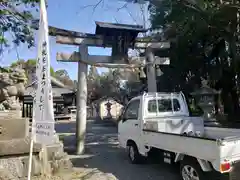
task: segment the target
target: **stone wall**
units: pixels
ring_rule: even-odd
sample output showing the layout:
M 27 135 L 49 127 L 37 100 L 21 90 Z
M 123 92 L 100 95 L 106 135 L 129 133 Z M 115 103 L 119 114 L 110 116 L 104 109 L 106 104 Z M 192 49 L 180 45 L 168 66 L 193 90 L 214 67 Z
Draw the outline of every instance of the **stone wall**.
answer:
M 29 136 L 29 121 L 30 120 L 21 118 L 19 115 L 20 112 L 0 112 L 0 141 L 5 140 L 19 139 L 23 138 L 23 139 L 28 136 Z
M 51 176 L 52 174 L 56 174 L 60 173 L 69 172 L 72 170 L 72 165 L 66 154 L 59 155 L 53 154 L 50 152 L 54 151 L 60 147 L 61 146 L 56 146 L 54 147 L 48 147 L 47 153 L 48 155 L 47 159 L 43 159 L 45 158 L 45 154 L 42 150 L 38 153 L 34 153 L 32 161 L 32 176 L 36 176 L 45 175 Z M 2 179 L 4 174 L 8 174 L 8 177 L 14 177 L 14 179 L 18 179 L 22 178 L 27 177 L 29 160 L 29 155 L 28 153 L 20 156 L 19 155 L 4 157 L 4 156 L 0 158 L 0 179 Z M 8 172 L 2 174 L 1 171 L 4 172 Z M 7 177 L 6 180 L 8 179 Z
M 30 131 L 29 120 L 25 118 L 17 118 L 14 112 L 0 112 L 0 179 L 18 179 L 23 178 L 27 176 L 30 146 L 30 139 L 29 134 Z M 48 175 L 65 171 L 72 171 L 72 164 L 67 155 L 64 151 L 62 142 L 60 142 L 58 137 L 59 136 L 55 135 L 55 143 L 49 146 L 45 147 L 40 144 L 34 143 L 33 150 L 32 175 L 36 176 L 43 175 Z
M 4 117 L 5 118 L 6 118 L 10 119 L 14 117 L 15 118 L 22 118 L 22 111 L 20 110 L 3 110 L 5 111 L 0 111 L 0 119 Z

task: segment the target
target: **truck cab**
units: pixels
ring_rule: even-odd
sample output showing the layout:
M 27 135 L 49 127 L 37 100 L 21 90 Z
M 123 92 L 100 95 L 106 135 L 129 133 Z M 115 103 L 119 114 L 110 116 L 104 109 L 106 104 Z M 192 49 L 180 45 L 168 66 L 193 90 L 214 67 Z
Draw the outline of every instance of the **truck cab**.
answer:
M 187 105 L 185 97 L 182 93 L 153 93 L 145 95 L 136 97 L 131 100 L 130 101 L 123 112 L 122 119 L 119 123 L 118 130 L 121 135 L 119 138 L 120 144 L 124 145 L 130 134 L 134 141 L 141 141 L 141 129 L 144 128 L 160 131 L 164 133 L 170 133 L 188 135 L 194 135 L 201 136 L 204 131 L 204 121 L 202 117 L 189 117 L 188 105 Z

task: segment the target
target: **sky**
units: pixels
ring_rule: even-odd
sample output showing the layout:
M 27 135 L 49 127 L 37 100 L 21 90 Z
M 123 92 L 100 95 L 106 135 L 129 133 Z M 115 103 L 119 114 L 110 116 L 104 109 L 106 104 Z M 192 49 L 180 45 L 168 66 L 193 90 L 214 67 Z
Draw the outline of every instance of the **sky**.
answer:
M 48 0 L 48 6 L 47 10 L 48 16 L 48 23 L 49 25 L 65 29 L 88 33 L 95 33 L 95 21 L 129 24 L 134 24 L 143 25 L 143 16 L 141 12 L 141 9 L 139 4 L 128 3 L 128 5 L 124 6 L 126 2 L 122 1 L 112 0 L 103 0 L 103 4 L 101 2 L 95 10 L 93 5 L 97 4 L 100 0 Z M 56 53 L 61 52 L 70 53 L 74 51 L 78 51 L 78 46 L 73 46 L 56 44 L 54 36 L 49 38 L 50 44 L 50 57 L 51 65 L 55 71 L 59 69 L 66 69 L 73 80 L 77 80 L 77 64 L 73 62 L 65 63 L 56 61 Z M 27 45 L 23 44 L 16 48 L 12 48 L 8 51 L 5 51 L 1 60 L 1 65 L 8 66 L 19 58 L 24 60 L 31 59 L 35 59 L 37 56 L 37 49 L 34 47 L 30 49 L 27 48 Z M 111 55 L 111 49 L 108 49 L 92 47 L 89 50 L 89 54 L 94 55 Z M 147 21 L 148 19 L 147 4 L 144 8 L 144 15 Z M 101 73 L 101 72 L 108 71 L 104 67 L 97 70 Z M 149 22 L 147 22 L 146 27 L 149 27 Z M 37 37 L 35 34 L 35 40 Z M 38 16 L 35 11 L 36 16 Z

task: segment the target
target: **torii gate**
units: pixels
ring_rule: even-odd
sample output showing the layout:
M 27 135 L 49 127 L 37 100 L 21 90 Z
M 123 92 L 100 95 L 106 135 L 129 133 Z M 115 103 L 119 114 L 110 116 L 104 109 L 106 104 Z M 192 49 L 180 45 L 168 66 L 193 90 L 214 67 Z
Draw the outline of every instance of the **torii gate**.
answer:
M 49 27 L 49 34 L 56 37 L 56 42 L 60 44 L 76 45 L 79 46 L 79 52 L 73 52 L 72 54 L 62 53 L 57 53 L 57 61 L 66 62 L 78 62 L 78 73 L 77 96 L 77 106 L 76 129 L 76 147 L 77 145 L 76 153 L 80 154 L 84 153 L 85 134 L 86 128 L 86 124 L 87 90 L 87 77 L 88 65 L 91 65 L 99 67 L 116 68 L 137 68 L 147 66 L 147 74 L 148 92 L 157 92 L 155 70 L 155 65 L 169 65 L 170 61 L 168 57 L 160 57 L 154 56 L 154 50 L 159 49 L 166 49 L 170 48 L 170 42 L 160 42 L 151 40 L 144 38 L 136 38 L 137 34 L 144 31 L 141 26 L 121 24 L 117 24 L 96 22 L 98 30 L 100 28 L 100 35 L 84 33 L 66 30 L 53 27 Z M 134 41 L 133 43 L 134 49 L 140 49 L 145 50 L 145 57 L 138 57 L 128 58 L 128 62 L 120 62 L 112 61 L 112 56 L 108 56 L 88 55 L 88 46 L 103 47 L 113 47 L 108 38 L 106 42 L 106 33 L 108 36 L 110 31 L 115 31 L 121 35 L 117 34 L 117 37 L 112 35 L 110 40 L 114 39 L 117 45 L 119 44 L 114 38 L 118 38 L 120 37 L 129 42 L 129 37 L 125 38 L 126 34 L 120 34 L 123 32 L 127 32 L 136 37 L 130 37 Z M 127 43 L 127 49 L 131 46 Z

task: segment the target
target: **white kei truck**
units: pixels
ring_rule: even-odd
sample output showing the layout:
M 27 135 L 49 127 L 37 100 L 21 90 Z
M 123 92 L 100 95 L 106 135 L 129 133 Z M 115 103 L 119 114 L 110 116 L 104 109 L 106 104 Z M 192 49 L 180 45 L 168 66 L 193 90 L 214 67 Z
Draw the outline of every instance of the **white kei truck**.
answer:
M 212 127 L 204 127 L 204 121 L 203 117 L 194 117 L 190 115 L 188 106 L 184 95 L 181 93 L 146 93 L 140 96 L 131 99 L 126 107 L 123 111 L 118 127 L 118 137 L 120 146 L 127 149 L 130 162 L 134 164 L 140 163 L 143 157 L 147 157 L 151 154 L 160 158 L 163 162 L 171 164 L 180 164 L 180 175 L 182 180 L 208 180 L 207 172 L 215 172 L 221 176 L 228 174 L 233 170 L 235 165 L 240 161 L 240 130 L 235 129 Z M 240 176 L 236 179 L 240 180 Z

